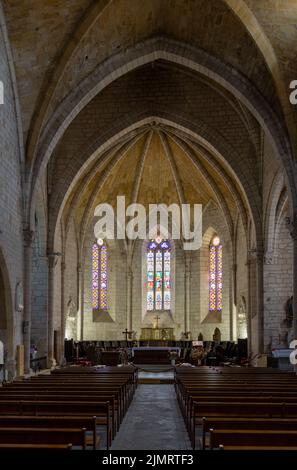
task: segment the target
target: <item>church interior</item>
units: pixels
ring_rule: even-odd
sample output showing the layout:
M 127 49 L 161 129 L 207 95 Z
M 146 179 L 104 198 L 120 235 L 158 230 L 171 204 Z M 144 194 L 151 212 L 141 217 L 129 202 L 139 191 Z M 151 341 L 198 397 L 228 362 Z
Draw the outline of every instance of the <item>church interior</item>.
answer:
M 294 343 L 297 338 L 297 91 L 297 1 L 286 0 L 67 0 L 0 0 L 0 448 L 61 449 L 166 449 L 297 450 L 297 402 Z M 173 211 L 185 205 L 201 207 L 200 247 L 186 250 L 185 238 L 165 229 L 159 219 L 145 237 L 129 237 L 124 225 L 133 215 L 130 211 L 123 220 L 122 200 L 145 213 L 144 226 L 148 226 L 150 209 L 154 204 Z M 98 206 L 113 211 L 118 238 L 111 227 L 97 236 Z

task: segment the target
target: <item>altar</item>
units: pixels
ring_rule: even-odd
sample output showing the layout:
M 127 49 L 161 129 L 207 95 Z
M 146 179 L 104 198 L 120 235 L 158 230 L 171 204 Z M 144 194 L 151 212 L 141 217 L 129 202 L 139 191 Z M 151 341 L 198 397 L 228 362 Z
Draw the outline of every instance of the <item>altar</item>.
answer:
M 140 340 L 174 340 L 174 328 L 165 328 L 158 327 L 154 328 L 150 327 L 145 327 L 147 328 L 141 328 L 141 333 Z
M 177 347 L 153 347 L 149 346 L 147 347 L 138 347 L 132 348 L 132 359 L 133 363 L 138 364 L 169 364 L 170 360 L 169 351 L 175 351 L 178 357 L 180 357 L 181 348 Z

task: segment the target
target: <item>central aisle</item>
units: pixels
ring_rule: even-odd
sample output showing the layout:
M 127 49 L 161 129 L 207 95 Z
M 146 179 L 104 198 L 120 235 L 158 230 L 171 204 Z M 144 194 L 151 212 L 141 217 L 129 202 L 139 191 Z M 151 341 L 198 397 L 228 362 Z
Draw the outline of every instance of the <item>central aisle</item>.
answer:
M 112 450 L 189 450 L 191 447 L 181 413 L 179 409 L 173 385 L 169 384 L 140 384 L 137 389 L 133 400 L 120 427 L 120 429 L 112 445 Z

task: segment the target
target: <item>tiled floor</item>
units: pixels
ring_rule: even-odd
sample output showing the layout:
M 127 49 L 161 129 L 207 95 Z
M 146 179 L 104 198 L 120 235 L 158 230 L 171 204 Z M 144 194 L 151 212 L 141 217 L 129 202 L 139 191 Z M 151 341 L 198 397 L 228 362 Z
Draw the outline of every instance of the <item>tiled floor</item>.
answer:
M 133 400 L 122 423 L 119 431 L 112 445 L 112 450 L 185 450 L 190 449 L 190 444 L 181 413 L 178 406 L 173 385 L 165 384 L 160 385 L 140 384 L 136 392 Z
M 138 376 L 140 380 L 143 379 L 151 379 L 168 380 L 172 380 L 172 382 L 174 378 L 174 374 L 173 371 L 157 372 L 140 371 Z

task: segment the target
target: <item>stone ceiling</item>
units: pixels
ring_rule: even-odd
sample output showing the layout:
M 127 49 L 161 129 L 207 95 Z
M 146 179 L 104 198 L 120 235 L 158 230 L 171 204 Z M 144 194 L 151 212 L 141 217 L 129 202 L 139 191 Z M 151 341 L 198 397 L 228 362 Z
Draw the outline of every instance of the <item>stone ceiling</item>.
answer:
M 263 51 L 258 46 L 258 37 L 251 37 L 250 33 L 248 12 L 258 24 L 260 29 L 271 44 L 276 60 L 286 87 L 291 79 L 296 78 L 297 67 L 296 40 L 297 2 L 290 0 L 275 1 L 267 0 L 177 0 L 101 0 L 96 2 L 89 0 L 41 0 L 3 0 L 9 36 L 12 46 L 22 113 L 23 128 L 25 136 L 36 122 L 42 127 L 64 97 L 101 63 L 107 58 L 122 50 L 156 34 L 165 36 L 194 45 L 230 64 L 254 82 L 270 104 L 277 108 L 278 102 L 276 95 L 277 85 L 263 55 Z M 236 8 L 236 15 L 231 9 Z M 246 19 L 246 25 L 241 21 Z

